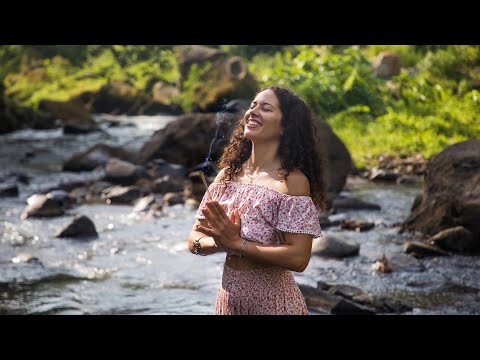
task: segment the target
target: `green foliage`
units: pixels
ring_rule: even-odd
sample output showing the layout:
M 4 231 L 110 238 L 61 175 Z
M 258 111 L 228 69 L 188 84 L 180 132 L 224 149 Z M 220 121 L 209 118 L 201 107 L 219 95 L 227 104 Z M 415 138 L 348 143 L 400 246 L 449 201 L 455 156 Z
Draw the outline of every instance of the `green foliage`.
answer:
M 248 60 L 250 60 L 255 56 L 262 54 L 269 56 L 271 56 L 278 52 L 284 51 L 293 46 L 289 45 L 220 45 L 219 48 L 224 51 L 228 53 L 233 55 L 240 56 Z
M 203 93 L 202 88 L 209 87 L 208 80 L 204 81 L 205 74 L 211 70 L 212 65 L 211 63 L 207 63 L 200 67 L 196 64 L 194 64 L 189 68 L 188 78 L 183 82 L 182 87 L 182 92 L 178 100 L 182 108 L 187 112 L 193 111 L 196 104 L 202 107 L 212 101 L 214 99 L 209 99 L 198 95 Z
M 22 61 L 23 56 L 24 58 L 25 50 L 22 45 L 0 45 L 0 82 L 4 83 L 3 80 L 8 73 L 15 72 L 19 71 Z
M 480 66 L 480 47 L 468 45 L 450 45 L 435 52 L 427 52 L 424 58 L 419 62 L 418 66 L 420 75 L 433 85 L 438 84 L 445 88 L 450 88 L 460 93 L 468 91 L 468 82 L 480 74 L 476 71 L 476 67 Z
M 421 51 L 416 51 L 418 46 L 414 45 L 370 45 L 362 48 L 363 52 L 369 59 L 373 59 L 375 56 L 384 51 L 390 51 L 395 53 L 400 56 L 402 66 L 407 67 L 411 67 L 416 66 L 419 61 L 425 56 Z
M 385 105 L 380 85 L 384 83 L 372 74 L 370 63 L 357 46 L 348 47 L 335 54 L 329 46 L 298 46 L 298 47 L 276 54 L 272 61 L 265 61 L 265 56 L 254 57 L 252 68 L 254 72 L 260 74 L 258 78 L 262 87 L 271 84 L 276 84 L 290 88 L 301 96 L 310 104 L 317 115 L 325 119 L 352 106 L 359 105 L 367 105 L 376 116 L 385 113 Z
M 9 73 L 4 80 L 7 95 L 12 96 L 22 104 L 35 108 L 42 99 L 65 100 L 87 91 L 96 91 L 102 86 L 113 80 L 120 80 L 128 83 L 138 90 L 145 91 L 149 83 L 160 80 L 169 83 L 177 83 L 179 76 L 176 60 L 173 50 L 168 47 L 157 46 L 111 45 L 106 46 L 96 45 L 87 46 L 51 46 L 43 49 L 39 46 L 22 47 L 18 48 L 14 47 L 8 48 L 4 46 L 0 47 L 0 59 L 10 59 L 16 66 L 8 65 Z M 35 62 L 30 61 L 22 66 L 22 56 L 28 53 L 32 55 L 30 59 L 36 59 Z M 74 63 L 69 59 L 78 56 Z M 67 54 L 66 58 L 58 54 Z M 44 56 L 40 61 L 37 56 Z
M 477 115 L 480 111 L 478 91 L 470 89 L 470 79 L 476 78 L 480 46 L 434 46 L 374 45 L 361 47 L 353 46 L 299 46 L 295 49 L 278 53 L 273 57 L 262 54 L 255 56 L 252 61 L 251 70 L 257 75 L 262 87 L 274 83 L 289 87 L 305 98 L 316 114 L 329 122 L 337 135 L 346 143 L 358 167 L 375 164 L 377 156 L 387 153 L 395 155 L 420 153 L 428 157 L 442 150 L 445 146 L 471 138 L 480 138 L 480 122 Z M 378 53 L 388 50 L 399 54 L 404 68 L 399 76 L 387 81 L 376 78 L 371 71 L 371 62 Z
M 69 60 L 69 62 L 77 66 L 81 65 L 85 61 L 87 53 L 86 54 L 87 45 L 27 45 L 26 47 L 38 58 L 44 59 L 45 58 L 51 58 L 59 56 Z
M 412 155 L 420 152 L 427 158 L 439 152 L 446 146 L 472 138 L 480 138 L 480 122 L 477 117 L 480 110 L 480 95 L 477 90 L 473 90 L 461 97 L 454 96 L 451 91 L 445 91 L 439 86 L 428 92 L 420 87 L 415 89 L 407 88 L 403 96 L 409 99 L 408 106 L 402 105 L 395 108 L 388 108 L 387 114 L 377 117 L 373 117 L 368 108 L 359 106 L 350 108 L 337 114 L 329 119 L 334 131 L 345 143 L 351 152 L 356 165 L 361 168 L 367 165 L 374 165 L 378 156 L 383 154 L 398 155 Z
M 179 73 L 175 56 L 173 52 L 168 50 L 160 51 L 159 57 L 149 58 L 132 62 L 125 68 L 125 72 L 130 82 L 135 88 L 148 91 L 152 90 L 148 86 L 153 80 L 166 82 L 167 83 L 178 86 L 179 78 Z
M 304 98 L 318 116 L 326 120 L 350 150 L 357 166 L 375 165 L 377 156 L 385 154 L 410 155 L 420 152 L 428 158 L 450 144 L 472 138 L 480 138 L 480 93 L 473 89 L 475 81 L 480 82 L 480 46 L 462 45 L 375 45 L 361 46 L 339 45 L 330 46 L 254 45 L 216 45 L 212 46 L 249 60 L 249 69 L 262 87 L 273 84 L 289 87 Z M 65 100 L 86 91 L 95 91 L 112 80 L 120 80 L 132 85 L 136 90 L 149 92 L 156 81 L 161 81 L 179 86 L 179 72 L 175 45 L 0 45 L 0 89 L 17 102 L 34 107 L 43 99 Z M 188 79 L 182 84 L 181 95 L 173 101 L 180 104 L 186 112 L 209 102 L 203 90 L 208 86 L 215 86 L 215 76 L 206 78 L 209 67 L 192 65 Z M 402 68 L 400 75 L 388 80 L 379 79 L 372 72 L 371 62 L 380 52 L 389 50 L 401 56 Z
M 71 65 L 69 61 L 59 56 L 49 59 L 44 59 L 41 67 L 26 70 L 20 73 L 10 74 L 5 78 L 6 94 L 14 98 L 21 103 L 36 109 L 41 99 L 62 100 L 67 100 L 71 97 L 85 91 L 95 91 L 107 82 L 108 74 L 114 72 L 115 68 L 111 58 L 107 55 L 98 59 L 92 66 L 91 71 L 86 71 Z

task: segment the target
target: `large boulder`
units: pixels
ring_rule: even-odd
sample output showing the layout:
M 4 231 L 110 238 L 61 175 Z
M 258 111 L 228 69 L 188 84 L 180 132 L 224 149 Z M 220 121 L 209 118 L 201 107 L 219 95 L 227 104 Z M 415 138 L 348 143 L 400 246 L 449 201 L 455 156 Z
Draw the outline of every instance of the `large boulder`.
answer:
M 347 176 L 354 170 L 353 162 L 349 152 L 342 140 L 335 134 L 330 126 L 324 121 L 317 121 L 316 124 L 317 128 L 316 131 L 318 139 L 319 153 L 324 155 L 324 161 L 326 162 L 327 180 L 327 193 L 337 194 L 341 192 L 345 184 Z
M 217 114 L 211 113 L 195 113 L 181 116 L 176 120 L 170 123 L 164 128 L 155 132 L 151 139 L 143 146 L 138 155 L 137 160 L 140 164 L 144 164 L 150 160 L 157 158 L 161 158 L 170 163 L 181 164 L 185 166 L 190 167 L 204 161 L 208 154 L 210 144 L 214 138 L 216 126 L 215 118 Z
M 28 107 L 22 106 L 12 99 L 5 95 L 4 96 L 2 88 L 0 85 L 0 134 L 9 132 L 25 128 L 44 129 L 55 128 L 55 119 L 52 114 L 41 111 L 36 111 Z
M 63 124 L 65 133 L 84 133 L 98 130 L 98 126 L 93 119 L 89 111 L 85 108 L 84 104 L 77 100 L 62 101 L 46 100 L 42 100 L 39 104 L 40 109 L 52 114 L 56 118 L 61 120 Z
M 91 105 L 91 111 L 96 113 L 125 114 L 131 115 L 138 114 L 141 106 L 149 102 L 149 97 L 136 89 L 131 85 L 122 81 L 114 80 L 109 83 L 101 87 L 96 93 L 92 94 L 92 99 L 88 100 Z M 84 93 L 82 100 L 86 101 Z
M 429 235 L 433 235 L 445 229 L 458 226 L 462 226 L 473 234 L 474 242 L 480 245 L 480 140 L 469 140 L 449 146 L 429 161 L 426 172 L 423 193 L 417 197 L 412 207 L 411 213 L 403 224 L 402 230 L 419 231 Z
M 245 108 L 236 102 L 232 102 L 226 105 L 226 111 L 215 113 L 193 113 L 182 115 L 176 120 L 170 123 L 164 128 L 155 132 L 151 138 L 142 148 L 137 157 L 137 163 L 144 164 L 151 160 L 160 158 L 165 160 L 170 163 L 180 164 L 189 167 L 199 164 L 204 162 L 209 155 L 211 160 L 215 161 L 219 159 L 223 148 L 228 142 L 232 131 L 236 124 L 243 115 Z
M 115 147 L 104 144 L 97 144 L 84 151 L 73 155 L 70 159 L 65 162 L 62 170 L 75 172 L 82 171 L 90 171 L 94 169 L 98 166 L 103 166 L 112 158 L 116 158 L 127 161 L 131 160 L 131 155 L 125 150 L 119 147 Z

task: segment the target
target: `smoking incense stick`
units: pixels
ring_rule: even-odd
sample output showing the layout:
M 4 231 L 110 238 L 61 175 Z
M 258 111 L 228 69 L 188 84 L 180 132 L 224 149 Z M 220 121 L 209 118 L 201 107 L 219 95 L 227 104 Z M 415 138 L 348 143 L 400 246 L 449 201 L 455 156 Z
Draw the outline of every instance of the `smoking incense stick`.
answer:
M 208 190 L 208 186 L 203 172 L 201 170 L 199 173 L 201 178 L 206 190 Z

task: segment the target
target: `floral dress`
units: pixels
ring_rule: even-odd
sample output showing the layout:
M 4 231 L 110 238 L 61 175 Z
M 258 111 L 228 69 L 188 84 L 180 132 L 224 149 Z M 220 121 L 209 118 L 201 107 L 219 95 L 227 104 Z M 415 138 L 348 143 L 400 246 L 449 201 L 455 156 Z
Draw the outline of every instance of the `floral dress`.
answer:
M 321 231 L 315 206 L 310 196 L 295 196 L 284 194 L 262 185 L 244 183 L 231 181 L 224 183 L 214 183 L 210 185 L 202 200 L 196 215 L 196 219 L 205 219 L 201 210 L 205 205 L 206 200 L 218 201 L 228 215 L 235 209 L 240 209 L 241 226 L 240 236 L 245 239 L 267 245 L 284 244 L 282 232 L 309 234 L 315 237 L 320 236 Z M 222 283 L 217 294 L 215 314 L 276 314 L 293 315 L 308 314 L 306 304 L 290 270 L 272 266 L 258 269 L 236 270 L 225 265 L 223 270 Z

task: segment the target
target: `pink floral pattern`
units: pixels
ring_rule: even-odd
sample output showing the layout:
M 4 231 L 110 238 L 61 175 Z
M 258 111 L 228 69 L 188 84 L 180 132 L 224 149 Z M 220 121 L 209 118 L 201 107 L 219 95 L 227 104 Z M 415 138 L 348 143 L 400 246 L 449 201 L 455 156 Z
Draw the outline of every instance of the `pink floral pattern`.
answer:
M 321 236 L 321 230 L 315 206 L 310 196 L 293 196 L 281 193 L 266 186 L 236 182 L 212 183 L 202 200 L 196 215 L 196 219 L 205 219 L 202 210 L 207 200 L 217 200 L 228 215 L 235 209 L 240 209 L 241 224 L 240 237 L 264 244 L 281 244 L 285 242 L 281 232 L 309 234 L 315 236 Z M 217 293 L 215 313 L 220 315 L 247 314 L 252 315 L 256 314 L 269 315 L 277 314 L 288 315 L 307 315 L 308 313 L 304 298 L 294 279 L 292 272 L 288 270 L 274 266 L 248 270 L 235 270 L 225 265 L 222 278 L 222 284 Z
M 308 315 L 307 307 L 303 296 L 297 285 L 291 272 L 277 267 L 273 267 L 248 270 L 235 270 L 224 265 L 224 270 L 222 280 L 222 284 L 217 293 L 215 312 L 216 315 Z
M 204 219 L 202 210 L 207 200 L 217 200 L 228 215 L 235 209 L 240 209 L 241 227 L 241 237 L 264 244 L 283 244 L 283 239 L 281 232 L 310 234 L 316 237 L 321 236 L 321 230 L 315 205 L 310 196 L 293 196 L 281 193 L 265 186 L 238 182 L 229 182 L 225 183 L 212 183 L 203 198 L 196 215 L 196 219 Z

